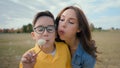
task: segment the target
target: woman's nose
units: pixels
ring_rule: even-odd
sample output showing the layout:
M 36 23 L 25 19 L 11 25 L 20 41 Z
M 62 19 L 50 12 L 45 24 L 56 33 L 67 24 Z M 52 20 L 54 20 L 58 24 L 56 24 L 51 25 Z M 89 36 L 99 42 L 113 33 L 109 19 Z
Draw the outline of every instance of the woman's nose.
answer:
M 61 26 L 64 28 L 66 28 L 66 21 L 65 21 L 61 23 Z

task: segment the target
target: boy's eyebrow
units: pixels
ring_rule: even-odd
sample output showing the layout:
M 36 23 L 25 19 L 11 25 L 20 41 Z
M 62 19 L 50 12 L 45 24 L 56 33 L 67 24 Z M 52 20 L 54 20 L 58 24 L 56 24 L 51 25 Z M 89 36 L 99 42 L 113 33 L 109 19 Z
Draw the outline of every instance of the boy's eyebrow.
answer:
M 39 27 L 43 27 L 41 26 L 45 27 L 47 26 L 40 25 L 33 28 Z M 56 26 L 54 25 L 46 25 L 49 26 Z
M 35 28 L 43 26 L 41 25 L 37 26 L 35 27 L 34 25 L 34 29 Z

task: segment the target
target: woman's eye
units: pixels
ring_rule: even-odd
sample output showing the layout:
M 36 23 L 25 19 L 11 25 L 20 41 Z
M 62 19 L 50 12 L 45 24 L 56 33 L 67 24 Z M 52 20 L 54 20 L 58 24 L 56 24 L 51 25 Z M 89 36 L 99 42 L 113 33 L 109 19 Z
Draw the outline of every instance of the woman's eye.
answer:
M 73 22 L 69 21 L 70 24 L 75 24 Z
M 60 21 L 64 21 L 64 19 L 60 19 Z

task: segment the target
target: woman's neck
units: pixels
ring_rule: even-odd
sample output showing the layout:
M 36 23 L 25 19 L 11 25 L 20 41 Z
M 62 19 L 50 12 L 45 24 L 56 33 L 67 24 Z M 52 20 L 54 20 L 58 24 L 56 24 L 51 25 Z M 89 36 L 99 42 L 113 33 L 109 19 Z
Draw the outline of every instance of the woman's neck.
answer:
M 66 41 L 67 44 L 69 45 L 71 54 L 73 55 L 77 48 L 80 41 L 79 39 L 75 38 L 74 39 Z

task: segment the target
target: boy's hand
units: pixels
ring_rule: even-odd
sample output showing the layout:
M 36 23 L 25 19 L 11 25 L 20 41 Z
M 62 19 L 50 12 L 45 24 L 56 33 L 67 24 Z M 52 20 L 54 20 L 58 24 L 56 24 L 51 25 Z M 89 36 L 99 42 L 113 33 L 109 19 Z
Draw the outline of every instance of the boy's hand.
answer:
M 30 51 L 28 52 L 27 52 L 22 56 L 21 61 L 23 65 L 23 68 L 34 68 L 34 66 L 36 62 L 37 53 L 36 55 L 34 51 Z

